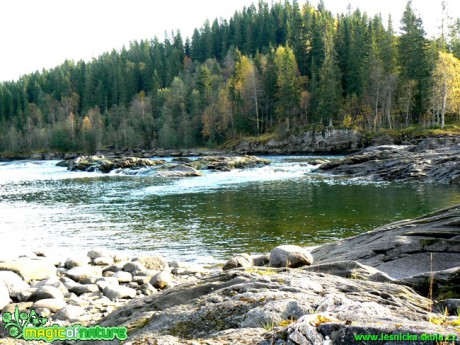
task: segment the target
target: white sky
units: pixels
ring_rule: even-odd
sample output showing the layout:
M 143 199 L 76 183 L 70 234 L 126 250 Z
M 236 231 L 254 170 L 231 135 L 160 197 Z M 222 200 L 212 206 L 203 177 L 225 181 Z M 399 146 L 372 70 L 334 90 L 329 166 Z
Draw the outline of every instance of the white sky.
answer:
M 143 0 L 0 0 L 0 81 L 15 80 L 21 75 L 45 68 L 51 68 L 60 64 L 66 59 L 88 60 L 112 49 L 120 49 L 132 40 L 149 39 L 156 36 L 163 40 L 165 31 L 180 29 L 184 39 L 192 34 L 194 28 L 202 25 L 205 19 L 230 18 L 236 10 L 241 10 L 245 5 L 249 5 L 255 0 L 169 0 L 163 1 Z M 358 8 L 370 14 L 383 13 L 385 20 L 390 11 L 393 15 L 394 28 L 398 29 L 401 16 L 406 5 L 406 0 L 324 0 L 326 8 L 334 12 L 344 13 L 349 2 L 353 9 Z M 438 32 L 436 27 L 440 25 L 441 11 L 441 0 L 413 0 L 413 7 L 418 10 L 423 20 L 426 31 L 431 35 Z M 449 0 L 449 16 L 460 17 L 460 0 Z M 319 0 L 310 0 L 315 6 Z M 306 0 L 299 0 L 301 6 Z

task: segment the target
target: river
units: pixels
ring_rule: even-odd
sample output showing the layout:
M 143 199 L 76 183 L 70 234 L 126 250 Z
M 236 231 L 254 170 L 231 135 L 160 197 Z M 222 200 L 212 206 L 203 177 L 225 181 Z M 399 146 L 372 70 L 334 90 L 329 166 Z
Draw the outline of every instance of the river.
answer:
M 263 253 L 280 244 L 294 244 L 312 246 L 359 234 L 389 222 L 418 216 L 436 209 L 460 203 L 460 188 L 456 186 L 415 184 L 376 183 L 317 175 L 306 157 L 266 157 L 273 161 L 272 165 L 259 168 L 226 172 L 207 172 L 201 177 L 177 179 L 158 178 L 148 169 L 107 174 L 68 171 L 64 168 L 54 166 L 58 161 L 23 161 L 0 163 L 0 251 L 5 252 L 22 252 L 38 249 L 67 254 L 102 247 L 133 253 L 159 254 L 171 259 L 211 264 L 227 259 L 237 253 Z

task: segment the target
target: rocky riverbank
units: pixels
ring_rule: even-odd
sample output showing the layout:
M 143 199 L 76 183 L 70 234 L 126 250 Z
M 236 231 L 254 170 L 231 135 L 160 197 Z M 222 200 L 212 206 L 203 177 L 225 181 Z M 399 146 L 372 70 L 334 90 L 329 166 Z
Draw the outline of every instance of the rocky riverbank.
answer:
M 0 299 L 4 312 L 13 310 L 17 304 L 23 310 L 34 308 L 57 324 L 96 324 L 107 327 L 120 326 L 127 327 L 129 337 L 125 344 L 329 344 L 363 344 L 355 336 L 363 335 L 412 336 L 412 344 L 459 344 L 453 341 L 439 342 L 432 337 L 453 335 L 460 339 L 460 319 L 455 313 L 460 306 L 460 204 L 417 219 L 397 222 L 358 236 L 312 250 L 290 245 L 276 247 L 269 254 L 253 256 L 241 254 L 229 259 L 222 269 L 207 270 L 199 266 L 167 261 L 157 256 L 129 258 L 103 250 L 91 250 L 86 256 L 53 261 L 40 253 L 21 258 L 0 260 Z M 119 342 L 113 341 L 93 344 L 115 344 Z M 385 340 L 371 343 L 388 344 Z
M 173 261 L 169 262 L 159 255 L 131 257 L 105 249 L 93 249 L 85 255 L 57 258 L 50 253 L 38 252 L 16 257 L 0 253 L 0 309 L 3 313 L 7 312 L 14 313 L 17 306 L 20 311 L 34 310 L 43 317 L 48 318 L 48 323 L 66 326 L 77 324 L 85 325 L 97 322 L 132 299 L 146 297 L 181 284 L 195 281 L 207 275 L 210 271 L 197 264 Z M 0 326 L 0 337 L 7 337 L 4 329 Z
M 417 145 L 391 145 L 373 146 L 341 159 L 332 161 L 319 166 L 317 172 L 375 181 L 393 181 L 453 184 L 460 185 L 460 141 L 456 138 L 448 138 L 436 139 L 432 138 L 422 141 Z
M 240 154 L 269 155 L 298 154 L 326 154 L 337 153 L 342 154 L 355 151 L 367 145 L 365 139 L 361 133 L 355 130 L 343 129 L 325 129 L 320 131 L 308 131 L 280 139 L 273 136 L 263 140 L 256 138 L 253 140 L 243 139 L 232 145 L 227 146 L 231 151 Z

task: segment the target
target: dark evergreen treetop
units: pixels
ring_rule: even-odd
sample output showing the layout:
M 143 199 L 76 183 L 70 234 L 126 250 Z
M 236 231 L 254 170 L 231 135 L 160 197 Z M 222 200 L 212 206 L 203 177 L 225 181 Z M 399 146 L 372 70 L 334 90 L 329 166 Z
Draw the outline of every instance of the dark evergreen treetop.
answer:
M 275 132 L 282 135 L 312 124 L 352 126 L 368 129 L 403 126 L 423 121 L 432 125 L 437 111 L 431 103 L 432 75 L 438 54 L 434 43 L 426 38 L 421 19 L 415 13 L 410 0 L 407 4 L 401 22 L 401 35 L 395 35 L 391 18 L 387 22 L 380 16 L 370 17 L 359 9 L 335 16 L 325 8 L 322 0 L 316 9 L 308 2 L 300 6 L 297 0 L 269 3 L 262 1 L 236 12 L 229 20 L 215 19 L 194 30 L 192 37 L 184 39 L 179 31 L 167 35 L 165 39 L 134 41 L 119 51 L 108 52 L 91 61 L 67 61 L 52 69 L 25 75 L 16 81 L 0 83 L 0 150 L 78 150 L 93 151 L 105 146 L 128 147 L 186 147 L 218 144 L 235 137 Z M 458 58 L 460 54 L 460 19 L 450 24 L 446 47 Z

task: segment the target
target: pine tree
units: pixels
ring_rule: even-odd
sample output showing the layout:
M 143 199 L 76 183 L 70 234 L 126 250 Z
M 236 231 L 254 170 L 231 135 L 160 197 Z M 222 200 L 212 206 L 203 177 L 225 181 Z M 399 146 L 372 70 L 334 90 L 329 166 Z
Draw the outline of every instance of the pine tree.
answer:
M 415 94 L 415 102 L 414 106 L 415 114 L 418 118 L 424 112 L 427 106 L 424 101 L 428 93 L 427 87 L 429 76 L 429 66 L 427 54 L 427 42 L 425 38 L 425 33 L 421 19 L 417 16 L 412 8 L 412 1 L 407 1 L 407 4 L 401 22 L 401 36 L 399 42 L 399 58 L 401 78 L 407 83 L 412 80 L 416 82 L 417 86 Z

